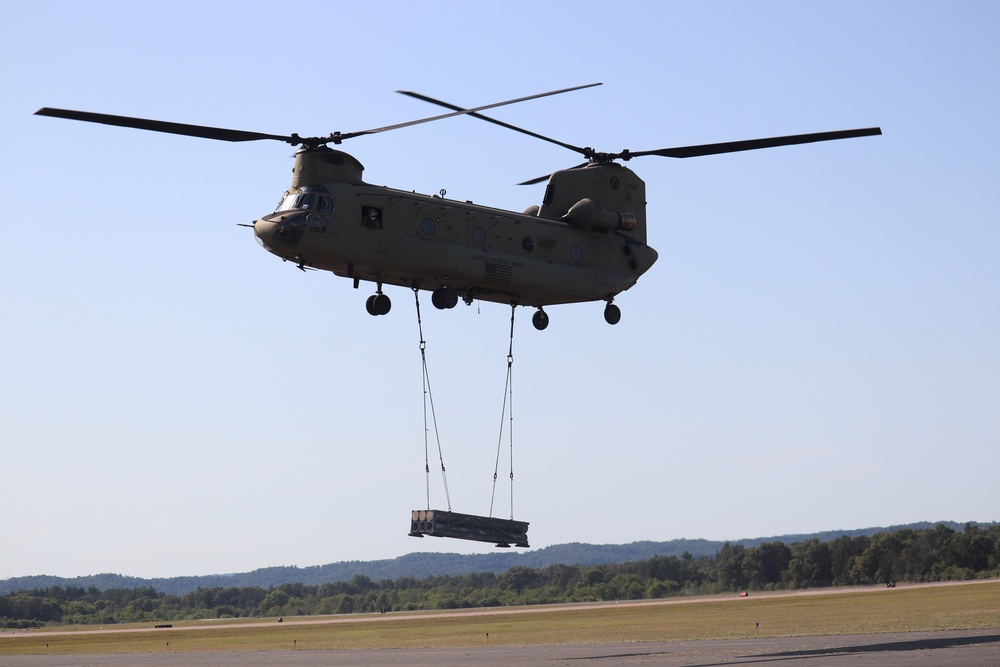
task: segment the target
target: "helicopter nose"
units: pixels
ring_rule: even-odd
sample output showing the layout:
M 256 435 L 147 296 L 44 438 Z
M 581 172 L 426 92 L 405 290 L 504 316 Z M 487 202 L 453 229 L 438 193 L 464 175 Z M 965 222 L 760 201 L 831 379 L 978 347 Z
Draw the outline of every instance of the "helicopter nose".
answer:
M 260 242 L 266 246 L 271 245 L 270 241 L 279 226 L 278 222 L 264 218 L 260 218 L 253 223 L 254 234 Z
M 290 249 L 300 241 L 305 233 L 308 220 L 308 215 L 304 212 L 298 211 L 271 214 L 255 221 L 254 226 L 255 234 L 259 242 L 272 251 L 279 247 L 285 249 Z

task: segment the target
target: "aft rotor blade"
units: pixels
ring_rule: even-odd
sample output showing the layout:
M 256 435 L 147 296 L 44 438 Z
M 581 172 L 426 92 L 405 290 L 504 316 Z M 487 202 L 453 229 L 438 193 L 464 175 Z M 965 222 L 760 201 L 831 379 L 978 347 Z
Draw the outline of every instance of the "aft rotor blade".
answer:
M 441 104 L 455 110 L 451 113 L 445 114 L 363 131 L 338 135 L 338 139 L 352 138 L 358 136 L 383 132 L 461 115 L 476 115 L 476 112 L 526 101 L 573 91 L 600 85 L 600 82 L 537 94 L 467 109 L 461 108 L 453 105 Z
M 518 183 L 518 185 L 531 185 L 543 182 L 548 180 L 552 176 L 549 174 L 544 176 L 538 177 L 522 182 Z
M 662 149 L 650 151 L 639 151 L 635 152 L 625 151 L 618 156 L 625 159 L 650 155 L 679 158 L 684 158 L 760 149 L 817 142 L 878 135 L 882 134 L 880 127 L 785 136 L 730 142 Z
M 416 99 L 447 108 L 494 124 L 562 147 L 579 153 L 588 157 L 588 149 L 572 145 L 486 116 L 478 113 L 474 110 L 468 110 L 456 105 L 413 92 L 400 90 L 396 92 L 412 97 Z M 602 85 L 600 82 L 566 90 L 575 90 Z
M 297 143 L 296 137 L 187 124 L 97 113 L 44 107 L 35 112 L 36 115 L 48 116 L 81 121 L 167 133 L 232 142 L 240 142 L 270 139 L 293 143 Z
M 548 175 L 534 178 L 517 184 L 520 185 L 531 185 L 543 182 L 548 180 L 551 176 L 551 174 L 546 174 Z M 592 163 L 589 161 L 577 165 L 572 167 L 568 170 L 579 169 Z

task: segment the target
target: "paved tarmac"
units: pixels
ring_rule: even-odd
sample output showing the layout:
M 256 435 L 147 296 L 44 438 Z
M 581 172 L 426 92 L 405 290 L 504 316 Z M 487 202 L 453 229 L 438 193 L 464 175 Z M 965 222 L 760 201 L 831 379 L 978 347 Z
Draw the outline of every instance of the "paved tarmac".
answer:
M 275 665 L 298 667 L 335 667 L 361 665 L 376 667 L 454 667 L 472 665 L 514 665 L 530 667 L 551 667 L 555 666 L 588 667 L 647 665 L 670 667 L 717 667 L 779 665 L 783 667 L 910 666 L 988 667 L 1000 665 L 1000 632 L 1000 628 L 982 630 L 781 638 L 514 647 L 482 647 L 431 649 L 288 651 L 180 653 L 175 652 L 111 655 L 80 655 L 0 656 L 2 667 L 225 667 Z

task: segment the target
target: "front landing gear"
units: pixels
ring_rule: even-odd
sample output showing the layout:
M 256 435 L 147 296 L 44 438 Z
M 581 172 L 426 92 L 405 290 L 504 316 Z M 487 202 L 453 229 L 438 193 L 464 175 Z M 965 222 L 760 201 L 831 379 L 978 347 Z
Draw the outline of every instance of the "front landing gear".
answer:
M 532 323 L 535 328 L 540 331 L 545 329 L 549 323 L 549 317 L 540 307 L 532 316 Z
M 391 308 L 391 299 L 381 291 L 381 284 L 379 284 L 376 294 L 370 296 L 366 301 L 366 309 L 369 314 L 373 316 L 378 316 L 387 314 Z
M 609 301 L 604 311 L 604 317 L 607 323 L 613 325 L 617 324 L 621 318 L 621 312 L 620 308 Z

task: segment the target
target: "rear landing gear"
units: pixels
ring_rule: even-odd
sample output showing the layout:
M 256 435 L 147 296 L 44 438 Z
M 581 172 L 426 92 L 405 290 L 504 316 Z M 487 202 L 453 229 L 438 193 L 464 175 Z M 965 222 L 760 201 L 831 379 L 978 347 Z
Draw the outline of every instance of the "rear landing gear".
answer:
M 535 328 L 540 331 L 545 329 L 549 323 L 549 316 L 540 308 L 532 315 L 532 323 Z
M 610 302 L 608 302 L 604 311 L 604 317 L 607 323 L 613 325 L 617 324 L 621 318 L 621 312 L 619 307 Z

